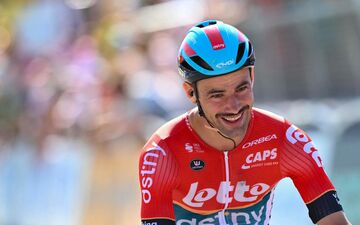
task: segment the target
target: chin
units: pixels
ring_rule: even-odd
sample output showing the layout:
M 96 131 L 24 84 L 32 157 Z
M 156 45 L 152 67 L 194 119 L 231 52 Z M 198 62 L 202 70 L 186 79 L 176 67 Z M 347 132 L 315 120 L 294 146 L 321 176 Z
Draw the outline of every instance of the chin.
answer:
M 234 139 L 240 137 L 244 134 L 245 130 L 244 128 L 239 128 L 234 131 L 228 132 L 230 131 L 224 132 L 222 133 L 226 135 L 226 136 Z
M 231 138 L 235 138 L 243 136 L 244 134 L 247 130 L 248 124 L 249 124 L 249 120 L 246 120 L 241 126 L 235 127 L 231 129 L 221 129 L 220 131 L 227 136 Z

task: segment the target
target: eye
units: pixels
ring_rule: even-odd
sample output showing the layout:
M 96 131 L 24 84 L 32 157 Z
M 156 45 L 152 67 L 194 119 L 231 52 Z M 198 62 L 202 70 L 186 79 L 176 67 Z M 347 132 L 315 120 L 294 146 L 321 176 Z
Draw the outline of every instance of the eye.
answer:
M 216 94 L 214 94 L 210 95 L 210 98 L 214 98 L 217 99 L 223 97 L 224 95 L 220 93 Z
M 243 85 L 239 87 L 235 90 L 238 92 L 240 92 L 244 91 L 250 87 L 247 85 Z

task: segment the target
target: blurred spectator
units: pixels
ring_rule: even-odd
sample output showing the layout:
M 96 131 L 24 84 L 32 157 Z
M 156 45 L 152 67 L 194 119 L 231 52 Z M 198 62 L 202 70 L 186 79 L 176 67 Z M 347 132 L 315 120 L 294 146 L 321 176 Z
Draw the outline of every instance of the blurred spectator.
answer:
M 357 105 L 349 100 L 360 97 L 360 63 L 359 1 L 296 1 L 174 0 L 170 1 L 140 0 L 1 0 L 0 5 L 0 223 L 12 225 L 71 224 L 134 224 L 138 222 L 138 194 L 136 176 L 137 152 L 154 129 L 168 119 L 176 116 L 192 107 L 183 94 L 175 65 L 179 43 L 184 30 L 195 23 L 208 18 L 220 19 L 241 26 L 256 44 L 257 57 L 255 94 L 260 104 L 274 105 L 278 102 L 283 102 L 282 112 L 290 114 L 289 118 L 311 127 L 314 123 L 322 125 L 317 131 L 323 146 L 329 146 L 329 150 L 325 151 L 329 159 L 340 158 L 333 167 L 327 167 L 340 183 L 356 183 L 359 176 L 356 166 L 346 167 L 346 152 L 352 152 L 351 157 L 356 158 L 356 152 L 350 151 L 356 144 L 357 129 L 350 128 L 351 135 L 343 140 L 353 143 L 342 149 L 343 142 L 336 140 L 343 135 L 339 130 L 345 129 L 344 121 L 348 119 L 346 128 L 357 122 L 347 111 L 356 111 Z M 350 213 L 350 219 L 355 224 L 360 220 L 355 213 Z M 307 111 L 306 118 L 296 117 L 298 110 Z M 349 186 L 346 196 L 350 196 L 354 189 Z M 353 209 L 358 208 L 353 201 L 349 201 Z M 302 104 L 288 101 L 301 100 Z M 334 108 L 345 108 L 345 112 Z M 346 210 L 351 206 L 343 205 Z M 335 148 L 331 143 L 337 143 Z

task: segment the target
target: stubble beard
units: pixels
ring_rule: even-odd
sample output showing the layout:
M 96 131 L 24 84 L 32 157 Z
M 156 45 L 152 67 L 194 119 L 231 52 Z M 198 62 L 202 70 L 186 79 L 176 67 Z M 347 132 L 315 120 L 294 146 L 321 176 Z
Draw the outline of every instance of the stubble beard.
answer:
M 241 125 L 230 129 L 225 126 L 221 118 L 222 114 L 223 113 L 217 114 L 215 116 L 214 125 L 221 133 L 230 138 L 235 139 L 239 137 L 243 137 L 243 136 L 247 130 L 251 115 L 251 106 L 247 105 L 248 106 L 245 106 L 239 110 L 239 113 L 243 113 L 241 120 Z

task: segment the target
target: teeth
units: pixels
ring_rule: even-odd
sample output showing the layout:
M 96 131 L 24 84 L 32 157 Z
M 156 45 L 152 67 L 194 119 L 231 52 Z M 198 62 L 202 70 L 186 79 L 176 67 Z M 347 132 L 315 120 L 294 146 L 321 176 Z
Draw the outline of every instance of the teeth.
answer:
M 223 118 L 229 121 L 235 121 L 239 119 L 242 115 L 242 113 L 241 113 L 237 115 L 227 116 L 223 116 Z

